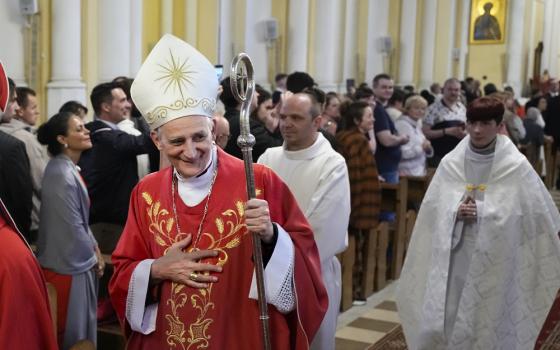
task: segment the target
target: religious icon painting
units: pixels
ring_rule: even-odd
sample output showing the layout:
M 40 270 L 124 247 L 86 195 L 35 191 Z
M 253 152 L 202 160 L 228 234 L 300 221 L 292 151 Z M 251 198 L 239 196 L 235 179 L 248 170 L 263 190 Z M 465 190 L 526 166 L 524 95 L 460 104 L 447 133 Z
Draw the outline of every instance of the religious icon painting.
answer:
M 471 5 L 471 15 L 469 41 L 470 44 L 499 44 L 504 43 L 505 35 L 506 14 L 507 6 L 507 0 L 472 0 Z

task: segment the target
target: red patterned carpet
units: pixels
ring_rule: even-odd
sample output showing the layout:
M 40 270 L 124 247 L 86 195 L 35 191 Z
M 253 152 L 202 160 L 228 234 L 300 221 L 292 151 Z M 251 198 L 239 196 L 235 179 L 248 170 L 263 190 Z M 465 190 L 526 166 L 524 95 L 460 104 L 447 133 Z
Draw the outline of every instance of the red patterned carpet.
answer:
M 555 301 L 547 318 L 540 333 L 535 346 L 535 350 L 560 350 L 560 291 L 556 297 Z
M 404 350 L 408 349 L 406 343 L 402 327 L 398 325 L 381 339 L 372 346 L 367 350 Z

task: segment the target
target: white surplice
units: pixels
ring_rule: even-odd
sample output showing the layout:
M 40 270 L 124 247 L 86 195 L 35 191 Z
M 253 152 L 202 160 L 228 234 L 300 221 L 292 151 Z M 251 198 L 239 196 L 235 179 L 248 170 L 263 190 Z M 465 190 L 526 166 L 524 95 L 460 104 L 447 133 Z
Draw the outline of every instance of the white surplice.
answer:
M 498 135 L 489 177 L 484 189 L 484 204 L 478 208 L 476 235 L 467 238 L 474 241 L 470 261 L 466 270 L 452 329 L 445 332 L 447 290 L 453 245 L 453 232 L 457 227 L 457 210 L 463 198 L 469 191 L 465 168 L 465 157 L 470 138 L 466 137 L 441 163 L 425 196 L 413 232 L 402 273 L 397 288 L 397 301 L 400 317 L 409 349 L 532 349 L 560 285 L 560 243 L 558 237 L 560 226 L 560 215 L 547 189 L 526 159 L 506 137 Z
M 350 212 L 350 191 L 347 168 L 344 158 L 332 149 L 328 141 L 319 133 L 316 141 L 308 148 L 297 151 L 289 151 L 285 149 L 285 145 L 281 147 L 270 148 L 259 158 L 258 163 L 266 165 L 275 171 L 286 183 L 294 195 L 298 204 L 312 227 L 321 259 L 322 276 L 329 296 L 329 308 L 319 330 L 312 343 L 312 349 L 334 349 L 334 342 L 341 295 L 341 271 L 340 264 L 335 255 L 345 250 L 347 246 L 347 230 Z

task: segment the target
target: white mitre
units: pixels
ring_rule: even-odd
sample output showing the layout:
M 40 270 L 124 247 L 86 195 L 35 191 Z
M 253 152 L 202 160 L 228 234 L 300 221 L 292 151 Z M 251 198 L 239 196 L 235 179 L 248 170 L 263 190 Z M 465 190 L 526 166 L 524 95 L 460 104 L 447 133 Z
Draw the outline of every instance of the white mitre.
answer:
M 219 83 L 213 65 L 198 51 L 187 43 L 172 35 L 166 33 L 152 50 L 141 67 L 131 87 L 131 96 L 137 108 L 145 118 L 152 131 L 166 123 L 177 118 L 194 115 L 212 117 L 215 108 Z

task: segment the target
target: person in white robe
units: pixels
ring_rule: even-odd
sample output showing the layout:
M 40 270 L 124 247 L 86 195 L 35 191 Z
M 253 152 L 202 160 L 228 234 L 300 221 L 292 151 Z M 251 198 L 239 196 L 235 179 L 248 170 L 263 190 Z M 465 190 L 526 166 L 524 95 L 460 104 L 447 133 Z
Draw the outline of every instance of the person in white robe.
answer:
M 490 97 L 483 97 L 470 104 L 467 113 L 467 127 L 469 135 L 443 159 L 430 185 L 419 212 L 397 289 L 397 305 L 405 336 L 409 349 L 532 349 L 560 286 L 560 243 L 557 235 L 560 230 L 560 215 L 548 191 L 527 160 L 507 137 L 496 133 L 501 126 L 504 110 L 502 102 Z
M 322 275 L 329 297 L 329 308 L 320 328 L 312 343 L 311 349 L 335 349 L 335 333 L 341 297 L 341 266 L 335 255 L 345 250 L 348 244 L 347 231 L 350 212 L 350 189 L 347 169 L 344 158 L 333 149 L 328 141 L 318 130 L 320 126 L 320 107 L 312 95 L 301 93 L 288 97 L 283 103 L 280 113 L 280 130 L 284 139 L 283 147 L 268 148 L 257 162 L 266 165 L 276 172 L 288 186 L 294 195 L 298 204 L 304 213 L 312 228 L 320 254 Z

